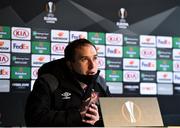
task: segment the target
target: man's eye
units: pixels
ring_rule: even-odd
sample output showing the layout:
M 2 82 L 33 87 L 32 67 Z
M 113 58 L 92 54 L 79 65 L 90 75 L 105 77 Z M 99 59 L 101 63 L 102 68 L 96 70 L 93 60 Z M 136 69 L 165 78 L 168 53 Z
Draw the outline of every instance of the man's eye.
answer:
M 94 56 L 93 59 L 95 61 L 99 58 L 96 56 Z
M 83 62 L 87 60 L 87 58 L 81 58 L 81 62 L 82 60 Z
M 99 58 L 96 56 L 92 59 L 97 60 Z

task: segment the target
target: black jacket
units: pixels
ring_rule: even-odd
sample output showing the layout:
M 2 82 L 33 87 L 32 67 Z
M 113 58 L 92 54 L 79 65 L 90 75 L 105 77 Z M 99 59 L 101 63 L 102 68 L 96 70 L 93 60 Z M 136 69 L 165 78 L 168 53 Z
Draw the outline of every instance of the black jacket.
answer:
M 60 59 L 45 64 L 39 69 L 38 74 L 38 78 L 35 82 L 33 89 L 28 98 L 27 101 L 25 113 L 25 119 L 27 126 L 71 126 L 76 127 L 81 126 L 91 126 L 91 125 L 83 123 L 80 114 L 79 110 L 83 100 L 89 97 L 90 97 L 91 92 L 93 88 L 96 92 L 99 92 L 99 96 L 101 97 L 105 97 L 110 96 L 110 93 L 108 88 L 105 83 L 104 79 L 102 79 L 99 75 L 98 78 L 92 84 L 88 86 L 86 93 L 85 94 L 81 87 L 79 83 L 71 72 L 67 67 L 64 59 Z M 102 118 L 93 126 L 103 126 L 103 123 Z M 99 107 L 99 112 L 101 115 L 100 109 Z

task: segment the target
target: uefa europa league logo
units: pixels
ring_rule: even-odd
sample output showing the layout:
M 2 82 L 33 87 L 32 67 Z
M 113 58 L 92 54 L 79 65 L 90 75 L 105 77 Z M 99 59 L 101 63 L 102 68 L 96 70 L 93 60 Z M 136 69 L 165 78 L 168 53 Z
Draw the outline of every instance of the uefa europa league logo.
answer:
M 125 17 L 126 19 L 127 17 L 127 10 L 126 12 L 125 8 L 122 8 L 118 11 L 118 15 L 120 18 L 119 22 L 116 23 L 117 26 L 122 29 L 126 29 L 129 25 L 126 21 Z
M 132 122 L 130 123 L 135 123 L 141 119 L 141 111 L 139 107 L 140 106 L 137 106 L 134 102 L 130 101 L 126 101 L 123 105 L 122 108 L 122 114 L 123 116 L 126 120 Z
M 118 16 L 122 19 L 125 19 L 127 16 L 127 10 L 126 12 L 125 8 L 121 8 L 118 12 Z
M 53 2 L 49 1 L 46 5 L 46 9 L 49 14 L 53 14 L 53 16 L 55 15 L 53 13 L 55 12 L 55 4 Z
M 54 13 L 56 8 L 55 9 L 55 4 L 51 1 L 49 1 L 46 5 L 46 12 L 48 12 L 47 16 L 44 17 L 44 19 L 46 22 L 47 23 L 54 23 L 58 20 L 56 19 L 58 18 L 54 17 Z
M 131 123 L 135 123 L 136 121 L 134 111 L 134 103 L 130 101 L 127 101 L 125 104 L 126 107 L 129 113 L 130 117 Z
M 53 2 L 48 2 L 49 12 L 50 13 L 54 12 L 53 11 Z

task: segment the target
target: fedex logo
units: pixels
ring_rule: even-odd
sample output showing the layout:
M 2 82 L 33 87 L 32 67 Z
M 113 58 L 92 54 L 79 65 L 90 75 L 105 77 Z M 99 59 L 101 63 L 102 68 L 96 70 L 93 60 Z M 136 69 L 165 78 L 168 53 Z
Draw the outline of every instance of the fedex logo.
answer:
M 70 41 L 72 41 L 78 39 L 87 39 L 87 32 L 77 31 L 70 31 Z
M 72 34 L 71 37 L 72 38 L 75 40 L 78 39 L 84 39 L 85 37 L 85 36 L 81 34 L 79 35 Z
M 26 40 L 30 40 L 31 38 L 31 29 L 30 28 L 18 27 L 12 27 L 12 39 L 17 39 Z
M 173 83 L 177 83 L 180 84 L 180 73 L 178 72 L 174 72 L 173 77 L 174 77 L 173 81 L 175 82 Z
M 160 48 L 172 48 L 172 37 L 166 36 L 157 36 L 157 47 Z
M 113 49 L 107 48 L 107 52 L 111 54 L 119 54 L 120 52 L 121 51 L 117 48 Z
M 12 43 L 12 52 L 23 53 L 30 53 L 31 52 L 30 41 L 17 41 L 13 40 Z
M 106 46 L 106 56 L 109 57 L 122 57 L 122 47 L 120 46 Z
M 155 60 L 141 59 L 140 62 L 140 66 L 141 68 L 140 67 L 141 70 L 154 71 L 156 70 L 156 60 Z
M 14 43 L 13 45 L 13 49 L 24 49 L 24 50 L 29 48 L 29 46 L 28 45 L 23 43 L 21 44 Z
M 173 61 L 173 71 L 180 71 L 180 61 Z

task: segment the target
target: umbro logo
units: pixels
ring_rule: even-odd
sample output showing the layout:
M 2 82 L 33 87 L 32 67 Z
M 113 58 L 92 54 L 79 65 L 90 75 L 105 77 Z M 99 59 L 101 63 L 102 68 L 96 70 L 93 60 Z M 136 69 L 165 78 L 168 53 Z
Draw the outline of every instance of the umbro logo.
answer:
M 65 92 L 61 94 L 63 100 L 64 99 L 70 99 L 71 97 L 70 98 L 71 94 L 72 93 L 67 92 Z

